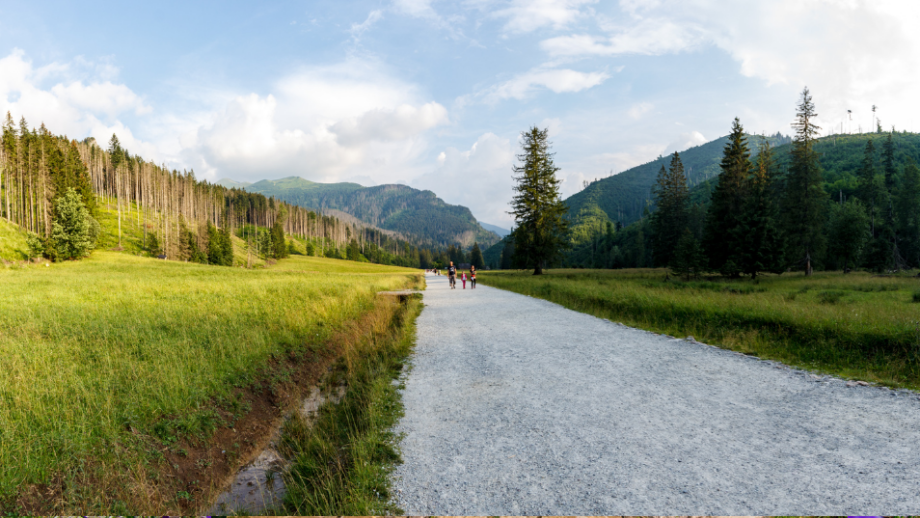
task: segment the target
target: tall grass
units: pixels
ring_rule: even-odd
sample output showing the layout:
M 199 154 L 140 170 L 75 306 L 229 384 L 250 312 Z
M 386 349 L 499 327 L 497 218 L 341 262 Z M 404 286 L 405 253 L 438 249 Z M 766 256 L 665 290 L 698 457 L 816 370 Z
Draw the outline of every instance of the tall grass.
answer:
M 157 427 L 166 419 L 184 424 L 178 431 L 205 435 L 215 426 L 207 411 L 209 401 L 223 397 L 275 358 L 293 351 L 321 350 L 330 337 L 374 307 L 374 293 L 417 284 L 419 275 L 409 270 L 376 266 L 374 274 L 352 275 L 342 273 L 352 262 L 296 257 L 281 262 L 277 269 L 257 270 L 207 266 L 145 259 L 122 254 L 96 252 L 87 260 L 42 267 L 0 270 L 0 499 L 0 509 L 12 507 L 18 492 L 55 481 L 69 493 L 59 496 L 73 511 L 95 503 L 107 510 L 115 499 L 110 492 L 131 491 L 130 480 L 152 462 L 145 447 L 150 438 L 168 442 L 176 427 Z M 115 488 L 101 484 L 118 476 L 127 487 Z
M 397 438 L 392 431 L 402 413 L 403 408 L 394 381 L 399 375 L 414 342 L 414 321 L 421 308 L 419 301 L 411 301 L 397 312 L 395 325 L 378 326 L 373 335 L 358 343 L 341 361 L 334 382 L 342 381 L 348 385 L 347 395 L 339 405 L 324 405 L 312 427 L 301 420 L 291 420 L 284 431 L 285 452 L 295 461 L 286 475 L 288 491 L 285 504 L 287 512 L 297 515 L 333 515 L 360 516 L 401 514 L 390 502 L 390 487 L 389 476 L 399 459 L 396 449 Z
M 912 277 L 877 277 L 862 273 L 819 273 L 811 277 L 795 274 L 763 277 L 755 282 L 748 280 L 665 281 L 665 272 L 652 270 L 553 270 L 547 275 L 534 277 L 527 272 L 482 272 L 479 281 L 485 284 L 553 301 L 569 308 L 646 329 L 678 336 L 690 335 L 713 344 L 782 361 L 797 366 L 904 387 L 920 388 L 920 308 L 911 302 L 919 281 Z

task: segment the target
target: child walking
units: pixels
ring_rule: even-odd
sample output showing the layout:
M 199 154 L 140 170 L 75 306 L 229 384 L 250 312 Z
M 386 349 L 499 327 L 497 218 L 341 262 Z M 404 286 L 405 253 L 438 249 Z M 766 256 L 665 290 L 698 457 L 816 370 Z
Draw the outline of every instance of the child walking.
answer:
M 471 266 L 470 278 L 471 284 L 471 289 L 475 289 L 476 287 L 476 274 L 475 267 Z
M 467 288 L 466 287 L 466 281 L 467 279 L 465 271 L 461 276 L 461 280 L 463 285 L 463 289 Z

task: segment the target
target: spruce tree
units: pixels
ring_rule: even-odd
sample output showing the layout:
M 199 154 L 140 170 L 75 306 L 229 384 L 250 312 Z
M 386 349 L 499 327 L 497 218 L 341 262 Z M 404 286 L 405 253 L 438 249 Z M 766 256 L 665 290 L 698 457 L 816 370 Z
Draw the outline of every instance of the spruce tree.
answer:
M 651 222 L 654 242 L 653 249 L 656 266 L 670 266 L 678 242 L 687 226 L 688 214 L 688 202 L 689 192 L 684 168 L 678 153 L 675 152 L 667 170 L 662 166 L 652 192 L 656 197 L 657 207 L 651 218 Z
M 784 269 L 782 241 L 775 222 L 775 212 L 773 200 L 773 190 L 775 166 L 771 145 L 764 138 L 760 145 L 752 174 L 746 180 L 746 188 L 747 198 L 744 202 L 743 214 L 741 226 L 743 236 L 741 261 L 739 265 L 745 273 L 756 279 L 758 272 L 767 271 L 780 274 Z
M 552 155 L 549 151 L 548 130 L 534 127 L 522 133 L 522 144 L 523 152 L 517 157 L 521 164 L 514 167 L 516 185 L 511 214 L 515 216 L 516 226 L 514 231 L 515 253 L 518 260 L 528 268 L 533 268 L 535 275 L 539 275 L 559 257 L 562 250 L 568 248 L 567 231 L 567 222 L 564 218 L 567 208 L 560 195 L 561 182 L 556 175 L 559 169 L 554 165 Z
M 814 262 L 823 249 L 824 239 L 822 232 L 826 218 L 826 196 L 822 187 L 822 171 L 817 153 L 813 148 L 820 128 L 813 122 L 817 116 L 812 98 L 807 86 L 803 91 L 797 110 L 796 122 L 792 126 L 797 130 L 792 145 L 790 170 L 787 177 L 782 207 L 783 211 L 783 227 L 787 249 L 787 257 L 794 266 L 804 269 L 807 276 L 812 274 Z
M 738 118 L 734 118 L 732 130 L 725 148 L 720 166 L 721 170 L 716 187 L 712 194 L 704 236 L 705 249 L 709 259 L 709 267 L 728 276 L 735 277 L 741 273 L 745 253 L 744 246 L 746 237 L 743 226 L 743 222 L 747 183 L 752 167 L 749 150 L 743 128 Z

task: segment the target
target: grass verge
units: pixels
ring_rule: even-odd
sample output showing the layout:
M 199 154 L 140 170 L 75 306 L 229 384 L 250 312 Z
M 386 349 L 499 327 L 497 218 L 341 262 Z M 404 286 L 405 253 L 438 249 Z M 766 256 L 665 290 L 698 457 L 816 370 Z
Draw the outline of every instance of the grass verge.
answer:
M 0 423 L 0 514 L 187 514 L 198 507 L 216 466 L 229 466 L 249 445 L 226 434 L 252 411 L 239 394 L 247 390 L 263 395 L 270 410 L 281 391 L 297 372 L 289 362 L 315 362 L 336 354 L 337 337 L 376 306 L 375 292 L 415 286 L 421 278 L 415 270 L 380 267 L 379 273 L 355 275 L 339 271 L 349 262 L 314 258 L 301 264 L 296 257 L 279 262 L 278 268 L 250 270 L 161 261 L 108 252 L 95 252 L 90 259 L 38 268 L 0 269 Z M 232 441 L 224 457 L 195 457 L 195 448 L 206 452 L 216 438 Z
M 398 439 L 392 430 L 402 415 L 403 409 L 396 383 L 414 343 L 415 333 L 415 318 L 422 309 L 419 300 L 411 300 L 396 311 L 389 325 L 378 324 L 374 333 L 359 341 L 340 359 L 333 383 L 343 381 L 349 386 L 345 398 L 338 405 L 324 405 L 312 426 L 299 419 L 289 421 L 284 431 L 284 450 L 293 463 L 286 476 L 287 488 L 286 511 L 293 515 L 360 516 L 402 514 L 391 502 L 389 476 L 400 459 L 395 446 Z
M 542 276 L 533 276 L 528 272 L 480 272 L 479 281 L 484 284 L 551 301 L 572 309 L 640 328 L 680 337 L 691 335 L 702 341 L 737 351 L 783 362 L 797 367 L 876 382 L 895 387 L 920 389 L 920 307 L 912 301 L 920 281 L 915 277 L 823 272 L 808 278 L 800 274 L 768 275 L 756 281 L 715 279 L 685 282 L 666 280 L 664 270 L 553 270 Z

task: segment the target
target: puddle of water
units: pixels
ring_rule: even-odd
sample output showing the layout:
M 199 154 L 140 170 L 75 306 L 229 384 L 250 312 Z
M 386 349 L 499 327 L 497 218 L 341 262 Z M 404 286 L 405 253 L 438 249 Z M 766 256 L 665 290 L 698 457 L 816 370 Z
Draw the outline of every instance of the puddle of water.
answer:
M 283 502 L 286 491 L 283 479 L 283 473 L 290 466 L 290 461 L 282 456 L 278 450 L 281 427 L 275 430 L 267 447 L 260 453 L 258 457 L 241 468 L 228 488 L 218 496 L 209 512 L 210 516 L 242 513 L 257 515 L 266 510 L 279 507 Z M 328 393 L 324 393 L 315 386 L 295 411 L 311 424 L 319 409 L 325 402 L 339 403 L 344 397 L 347 389 L 343 386 L 337 386 Z M 285 421 L 292 416 L 287 415 Z

